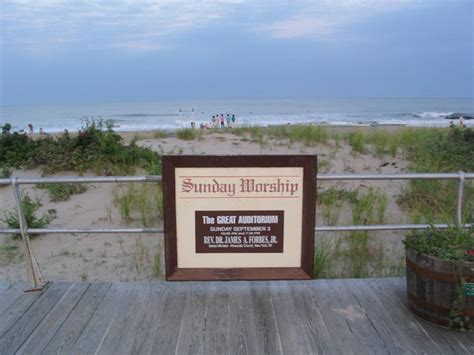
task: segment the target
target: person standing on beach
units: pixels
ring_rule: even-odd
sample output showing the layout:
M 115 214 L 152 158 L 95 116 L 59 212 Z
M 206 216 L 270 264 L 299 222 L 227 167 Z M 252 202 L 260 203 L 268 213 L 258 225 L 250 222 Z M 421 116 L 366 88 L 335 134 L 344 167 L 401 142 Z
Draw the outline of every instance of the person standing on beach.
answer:
M 29 133 L 30 136 L 33 135 L 33 124 L 29 123 L 28 125 Z
M 221 128 L 225 128 L 225 123 L 224 116 L 222 113 L 220 117 Z
M 232 122 L 232 126 L 234 126 L 236 120 L 235 115 L 236 114 L 232 114 L 232 119 L 231 117 Z
M 229 113 L 226 114 L 226 119 L 227 127 L 229 127 L 230 129 L 231 125 L 231 118 Z

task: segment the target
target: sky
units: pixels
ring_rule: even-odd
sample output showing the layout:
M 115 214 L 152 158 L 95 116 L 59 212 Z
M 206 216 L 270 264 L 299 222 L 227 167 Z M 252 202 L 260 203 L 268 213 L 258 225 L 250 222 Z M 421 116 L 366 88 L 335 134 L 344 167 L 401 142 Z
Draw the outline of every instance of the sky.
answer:
M 474 0 L 460 0 L 220 0 L 0 0 L 0 105 L 16 105 L 135 101 L 315 98 L 384 97 L 474 97 Z

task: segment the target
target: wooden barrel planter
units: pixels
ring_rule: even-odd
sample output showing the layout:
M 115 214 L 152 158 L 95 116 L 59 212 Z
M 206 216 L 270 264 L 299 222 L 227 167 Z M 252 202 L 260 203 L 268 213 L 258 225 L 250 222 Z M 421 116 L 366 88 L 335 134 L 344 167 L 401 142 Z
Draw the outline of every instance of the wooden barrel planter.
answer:
M 454 262 L 445 260 L 425 254 L 419 253 L 413 249 L 406 248 L 407 283 L 408 303 L 411 310 L 418 316 L 435 324 L 446 327 L 452 326 L 453 317 L 463 317 L 462 321 L 464 322 L 464 329 L 474 328 L 474 297 L 465 295 L 459 297 L 459 288 L 458 283 L 461 278 L 468 283 L 474 283 L 474 262 Z M 453 315 L 453 309 L 458 312 Z M 457 268 L 458 272 L 454 273 Z

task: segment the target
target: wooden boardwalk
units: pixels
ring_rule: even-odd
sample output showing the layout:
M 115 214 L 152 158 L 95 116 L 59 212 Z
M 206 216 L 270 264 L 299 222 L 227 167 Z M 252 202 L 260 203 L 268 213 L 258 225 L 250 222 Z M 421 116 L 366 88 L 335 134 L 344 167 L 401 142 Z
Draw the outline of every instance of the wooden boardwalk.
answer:
M 249 282 L 70 283 L 53 282 L 42 292 L 23 294 L 24 283 L 0 282 L 0 354 L 54 354 L 58 353 L 111 354 L 181 354 L 185 353 L 208 354 L 240 353 L 256 354 L 271 353 L 300 354 L 319 353 L 336 354 L 359 353 L 393 354 L 408 353 L 451 354 L 474 354 L 474 335 L 437 328 L 414 317 L 406 308 L 405 279 L 385 279 Z

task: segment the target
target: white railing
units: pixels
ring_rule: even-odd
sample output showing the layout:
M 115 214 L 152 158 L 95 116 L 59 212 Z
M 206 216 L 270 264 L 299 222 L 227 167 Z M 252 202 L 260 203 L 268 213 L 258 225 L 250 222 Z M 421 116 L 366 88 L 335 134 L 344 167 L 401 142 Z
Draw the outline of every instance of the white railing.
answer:
M 129 176 L 107 177 L 49 177 L 29 178 L 13 177 L 9 179 L 0 179 L 0 186 L 11 185 L 15 198 L 20 228 L 6 228 L 0 229 L 0 234 L 21 234 L 24 246 L 27 265 L 27 272 L 29 287 L 26 291 L 41 290 L 46 283 L 43 278 L 38 264 L 31 247 L 29 234 L 59 233 L 164 233 L 163 227 L 145 228 L 28 228 L 22 205 L 22 199 L 20 185 L 47 183 L 109 183 L 132 182 L 162 182 L 162 176 L 154 175 L 152 176 Z M 461 171 L 457 173 L 411 173 L 389 174 L 317 174 L 317 181 L 354 180 L 431 180 L 435 179 L 458 180 L 456 221 L 458 225 L 462 225 L 462 214 L 464 191 L 464 184 L 466 179 L 474 179 L 474 173 L 465 173 Z M 449 224 L 380 224 L 378 225 L 360 225 L 338 226 L 317 225 L 314 230 L 318 232 L 355 231 L 400 230 L 428 229 L 432 226 L 439 228 L 448 228 Z M 466 228 L 473 227 L 472 223 L 463 225 Z

